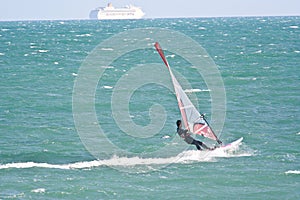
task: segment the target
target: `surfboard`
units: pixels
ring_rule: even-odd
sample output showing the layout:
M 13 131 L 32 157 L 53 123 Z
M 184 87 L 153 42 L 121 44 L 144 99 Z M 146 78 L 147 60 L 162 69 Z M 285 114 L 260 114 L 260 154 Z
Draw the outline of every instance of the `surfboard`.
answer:
M 239 146 L 241 143 L 243 139 L 243 137 L 240 138 L 232 142 L 222 146 L 216 148 L 216 149 L 229 150 L 233 149 Z

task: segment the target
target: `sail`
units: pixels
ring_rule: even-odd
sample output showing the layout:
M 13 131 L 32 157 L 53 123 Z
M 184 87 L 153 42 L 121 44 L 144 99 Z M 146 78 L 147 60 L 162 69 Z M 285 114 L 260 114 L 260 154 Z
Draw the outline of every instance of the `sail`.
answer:
M 171 69 L 158 42 L 156 42 L 154 46 L 160 55 L 163 61 L 167 67 L 169 71 L 172 81 L 177 99 L 183 122 L 184 125 L 186 129 L 195 134 L 198 134 L 216 141 L 221 142 L 214 133 L 213 131 L 204 117 L 204 116 L 199 113 L 199 112 L 192 103 L 173 74 Z

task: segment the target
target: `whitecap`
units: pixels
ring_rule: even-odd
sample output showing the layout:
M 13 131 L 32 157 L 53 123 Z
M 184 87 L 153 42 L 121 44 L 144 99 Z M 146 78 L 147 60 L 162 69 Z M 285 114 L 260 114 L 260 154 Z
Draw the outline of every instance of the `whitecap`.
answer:
M 101 68 L 108 69 L 113 69 L 115 67 L 111 66 L 101 66 Z
M 31 192 L 36 193 L 43 193 L 47 190 L 44 188 L 36 188 L 38 189 L 31 190 Z
M 262 53 L 262 50 L 259 50 L 253 53 L 258 54 Z
M 202 30 L 206 30 L 206 28 L 204 27 L 200 27 L 197 29 Z
M 104 86 L 101 88 L 108 89 L 112 89 L 114 87 L 110 86 Z
M 294 29 L 298 29 L 299 27 L 300 26 L 293 25 L 291 26 L 289 26 L 289 28 Z
M 72 73 L 72 76 L 76 76 L 75 77 L 79 75 L 75 73 Z
M 115 49 L 111 48 L 101 48 L 101 50 L 106 51 L 113 51 Z
M 81 35 L 76 35 L 76 37 L 91 37 L 93 35 L 89 34 L 79 34 Z
M 165 176 L 159 176 L 160 179 L 167 179 L 167 177 Z
M 300 174 L 300 171 L 298 170 L 288 170 L 290 171 L 286 171 L 285 174 Z
M 38 51 L 38 52 L 43 53 L 49 52 L 49 50 L 45 50 L 41 49 L 39 50 Z
M 208 89 L 185 89 L 184 92 L 186 93 L 190 93 L 203 92 L 209 92 L 212 90 Z
M 169 58 L 168 57 L 174 58 L 176 56 L 173 54 L 172 55 L 168 55 L 165 57 Z
M 0 53 L 0 56 L 4 56 L 6 54 L 4 53 Z

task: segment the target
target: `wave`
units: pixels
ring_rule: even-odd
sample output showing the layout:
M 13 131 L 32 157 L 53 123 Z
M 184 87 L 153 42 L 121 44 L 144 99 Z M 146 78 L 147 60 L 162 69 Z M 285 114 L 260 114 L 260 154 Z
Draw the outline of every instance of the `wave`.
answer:
M 300 174 L 300 170 L 288 170 L 290 171 L 286 171 L 285 174 Z
M 208 89 L 185 89 L 184 92 L 186 93 L 190 93 L 203 92 L 209 92 L 212 90 Z
M 0 165 L 0 170 L 2 169 L 19 168 L 17 169 L 32 168 L 41 168 L 60 169 L 64 170 L 75 169 L 87 169 L 95 167 L 107 166 L 116 167 L 127 167 L 142 166 L 159 165 L 178 164 L 182 164 L 196 162 L 216 162 L 216 158 L 224 158 L 237 157 L 252 156 L 252 153 L 242 152 L 238 152 L 237 148 L 233 149 L 225 150 L 218 148 L 212 151 L 204 151 L 190 150 L 184 151 L 176 156 L 167 158 L 141 158 L 137 156 L 135 157 L 120 157 L 116 155 L 109 159 L 105 160 L 99 160 L 76 162 L 77 163 L 59 164 L 40 163 L 32 162 L 12 163 L 4 164 Z

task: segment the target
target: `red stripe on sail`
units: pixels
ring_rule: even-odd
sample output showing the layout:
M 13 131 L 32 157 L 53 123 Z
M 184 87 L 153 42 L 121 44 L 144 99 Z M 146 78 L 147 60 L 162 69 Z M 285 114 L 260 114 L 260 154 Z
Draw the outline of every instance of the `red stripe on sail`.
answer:
M 154 46 L 155 46 L 155 47 L 162 59 L 166 66 L 169 68 L 169 65 L 164 55 L 163 51 L 158 42 L 156 42 Z
M 210 127 L 205 123 L 201 124 L 202 123 L 196 123 L 195 125 L 194 123 L 193 129 L 193 133 L 198 134 L 211 139 L 216 140 L 217 140 L 217 138 Z
M 178 104 L 181 114 L 184 124 L 185 128 L 190 131 L 190 129 L 188 125 L 188 122 L 187 117 L 185 112 L 183 103 L 182 102 L 180 98 L 178 101 Z

